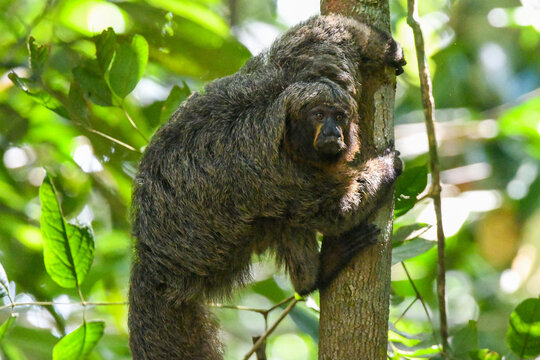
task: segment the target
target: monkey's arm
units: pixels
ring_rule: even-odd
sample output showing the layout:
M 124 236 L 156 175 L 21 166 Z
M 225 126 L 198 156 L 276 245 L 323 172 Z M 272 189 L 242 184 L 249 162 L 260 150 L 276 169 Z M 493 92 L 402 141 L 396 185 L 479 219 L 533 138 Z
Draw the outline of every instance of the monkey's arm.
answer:
M 338 235 L 348 231 L 359 224 L 365 221 L 373 212 L 379 208 L 384 201 L 389 198 L 391 188 L 395 181 L 402 171 L 402 163 L 399 157 L 399 152 L 393 150 L 393 146 L 389 146 L 380 156 L 367 160 L 357 175 L 355 180 L 349 192 L 338 202 L 329 202 L 323 205 L 321 210 L 315 220 L 319 231 L 326 235 Z

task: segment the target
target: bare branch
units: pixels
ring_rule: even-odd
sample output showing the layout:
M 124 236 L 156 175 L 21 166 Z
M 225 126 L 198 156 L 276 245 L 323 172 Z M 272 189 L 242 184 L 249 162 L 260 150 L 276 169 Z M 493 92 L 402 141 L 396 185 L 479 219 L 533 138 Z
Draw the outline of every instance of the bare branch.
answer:
M 429 194 L 433 199 L 437 222 L 438 258 L 437 290 L 439 305 L 441 339 L 444 353 L 448 353 L 448 331 L 445 296 L 445 238 L 442 221 L 441 198 L 440 169 L 437 148 L 437 142 L 435 134 L 434 103 L 432 92 L 432 85 L 429 71 L 427 64 L 424 47 L 424 40 L 420 25 L 417 19 L 417 12 L 415 0 L 408 0 L 408 11 L 407 22 L 412 29 L 414 34 L 416 53 L 421 86 L 422 103 L 424 111 L 426 128 L 428 137 L 429 147 L 431 176 L 432 180 Z
M 294 307 L 299 301 L 299 300 L 295 298 L 281 314 L 271 327 L 261 336 L 250 350 L 244 357 L 243 360 L 248 360 L 251 355 L 263 344 L 265 340 L 277 327 L 282 320 L 292 311 Z
M 0 311 L 8 308 L 12 308 L 26 306 L 63 306 L 65 305 L 72 306 L 76 305 L 85 307 L 88 306 L 111 306 L 124 305 L 128 305 L 128 302 L 90 302 L 86 301 L 82 302 L 64 302 L 42 301 L 37 301 L 33 302 L 14 302 L 10 304 L 6 305 L 0 306 Z

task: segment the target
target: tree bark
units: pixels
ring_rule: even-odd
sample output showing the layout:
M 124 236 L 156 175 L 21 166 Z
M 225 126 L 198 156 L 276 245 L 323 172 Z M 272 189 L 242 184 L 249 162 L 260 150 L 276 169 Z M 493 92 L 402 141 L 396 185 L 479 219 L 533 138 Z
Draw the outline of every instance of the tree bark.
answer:
M 366 249 L 353 259 L 348 267 L 320 294 L 321 306 L 319 332 L 319 360 L 351 359 L 384 360 L 387 356 L 387 341 L 390 289 L 391 248 L 390 238 L 392 231 L 393 207 L 393 199 L 381 208 L 371 220 L 382 230 L 377 243 Z M 386 68 L 365 79 L 362 85 L 362 94 L 359 102 L 360 132 L 364 141 L 362 149 L 367 157 L 372 157 L 381 152 L 394 137 L 394 123 L 395 73 L 393 69 Z M 353 17 L 386 31 L 391 31 L 388 0 L 321 0 L 321 14 L 338 13 Z

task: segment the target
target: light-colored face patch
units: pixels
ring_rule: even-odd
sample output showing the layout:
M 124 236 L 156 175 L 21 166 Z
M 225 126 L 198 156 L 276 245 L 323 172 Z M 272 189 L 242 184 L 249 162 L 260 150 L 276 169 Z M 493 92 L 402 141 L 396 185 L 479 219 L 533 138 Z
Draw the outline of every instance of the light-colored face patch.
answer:
M 323 125 L 324 124 L 317 124 L 316 129 L 315 135 L 313 141 L 313 146 L 317 151 L 317 140 L 318 138 Z

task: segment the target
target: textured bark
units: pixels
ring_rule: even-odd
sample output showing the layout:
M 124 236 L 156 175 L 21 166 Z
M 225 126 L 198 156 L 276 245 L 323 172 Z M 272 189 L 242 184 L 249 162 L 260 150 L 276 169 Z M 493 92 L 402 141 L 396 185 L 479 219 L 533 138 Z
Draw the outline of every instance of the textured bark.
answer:
M 390 237 L 392 232 L 393 200 L 389 201 L 374 217 L 373 222 L 382 230 L 377 244 L 363 251 L 351 263 L 321 294 L 321 312 L 319 332 L 319 359 L 330 360 L 345 359 L 386 360 L 390 286 L 391 246 Z M 393 69 L 385 69 L 363 79 L 362 94 L 359 104 L 361 117 L 360 132 L 364 141 L 362 150 L 372 156 L 382 151 L 393 138 L 393 119 L 395 88 L 395 77 Z M 388 0 L 321 0 L 321 14 L 339 13 L 354 17 L 386 31 L 390 31 Z

